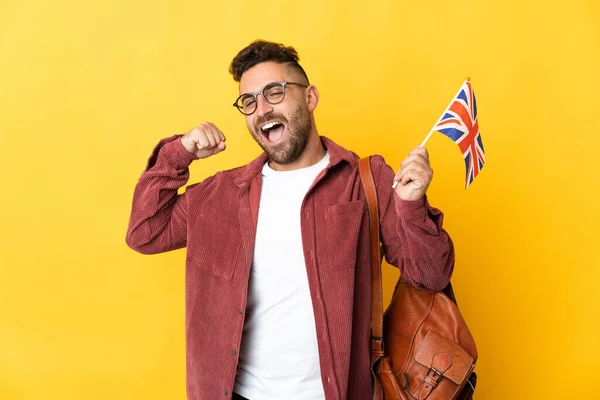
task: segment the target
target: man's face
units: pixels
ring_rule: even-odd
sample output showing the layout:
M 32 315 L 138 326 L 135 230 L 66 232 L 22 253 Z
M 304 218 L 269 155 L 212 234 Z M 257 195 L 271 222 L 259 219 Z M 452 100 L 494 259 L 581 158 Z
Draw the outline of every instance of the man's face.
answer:
M 306 147 L 311 129 L 311 119 L 304 87 L 295 85 L 286 85 L 285 90 L 285 96 L 282 102 L 273 105 L 266 102 L 261 95 L 257 96 L 257 108 L 253 114 L 245 116 L 248 129 L 254 138 L 271 160 L 278 164 L 289 164 L 297 159 Z M 255 93 L 261 90 L 266 85 L 273 82 L 290 82 L 305 83 L 300 76 L 289 66 L 274 62 L 265 62 L 256 65 L 243 73 L 240 82 L 240 93 Z

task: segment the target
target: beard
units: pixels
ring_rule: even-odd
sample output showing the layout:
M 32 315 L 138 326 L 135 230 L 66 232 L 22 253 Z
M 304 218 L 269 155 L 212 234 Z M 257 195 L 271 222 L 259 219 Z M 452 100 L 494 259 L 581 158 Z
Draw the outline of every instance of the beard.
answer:
M 259 145 L 267 155 L 271 161 L 283 165 L 289 164 L 295 161 L 303 152 L 307 145 L 310 132 L 312 127 L 312 123 L 310 117 L 306 104 L 300 104 L 289 114 L 289 120 L 281 114 L 270 112 L 257 120 L 252 135 Z M 269 144 L 268 141 L 262 133 L 261 128 L 262 123 L 273 120 L 283 123 L 287 132 L 287 137 L 282 138 L 281 142 L 274 145 Z

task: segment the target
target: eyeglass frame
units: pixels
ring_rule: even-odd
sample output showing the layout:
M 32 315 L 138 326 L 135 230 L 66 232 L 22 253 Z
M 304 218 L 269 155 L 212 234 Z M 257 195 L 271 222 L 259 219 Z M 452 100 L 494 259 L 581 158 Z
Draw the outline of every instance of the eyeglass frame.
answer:
M 240 95 L 232 105 L 241 113 L 246 116 L 251 115 L 258 109 L 258 95 L 262 95 L 261 96 L 266 103 L 273 105 L 280 104 L 285 98 L 287 85 L 296 85 L 305 88 L 310 87 L 307 85 L 295 82 L 285 82 L 287 81 L 279 82 L 276 81 L 267 83 L 260 91 L 253 93 L 245 93 Z M 264 94 L 264 90 L 269 86 L 274 84 L 278 84 L 282 86 L 283 92 L 283 96 L 281 100 L 274 103 L 270 101 L 266 98 Z M 238 107 L 238 101 L 243 97 L 248 95 L 253 96 L 256 103 L 256 107 L 252 112 L 247 114 L 243 112 L 243 105 Z

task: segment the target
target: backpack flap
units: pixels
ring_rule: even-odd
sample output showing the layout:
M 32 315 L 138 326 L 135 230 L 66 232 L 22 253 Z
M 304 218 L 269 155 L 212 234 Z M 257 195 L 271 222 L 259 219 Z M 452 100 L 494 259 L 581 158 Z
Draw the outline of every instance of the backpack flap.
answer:
M 439 375 L 448 378 L 457 385 L 461 385 L 468 377 L 474 366 L 474 358 L 470 355 L 459 345 L 455 342 L 447 339 L 432 330 L 428 330 L 415 355 L 415 361 L 428 369 L 433 371 Z

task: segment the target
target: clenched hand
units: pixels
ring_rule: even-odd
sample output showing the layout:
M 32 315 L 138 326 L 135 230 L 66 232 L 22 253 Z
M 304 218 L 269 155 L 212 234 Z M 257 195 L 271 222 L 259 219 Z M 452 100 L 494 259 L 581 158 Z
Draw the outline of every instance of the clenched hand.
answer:
M 181 142 L 186 149 L 200 159 L 206 158 L 225 150 L 225 135 L 212 123 L 208 122 L 204 122 L 181 137 Z

